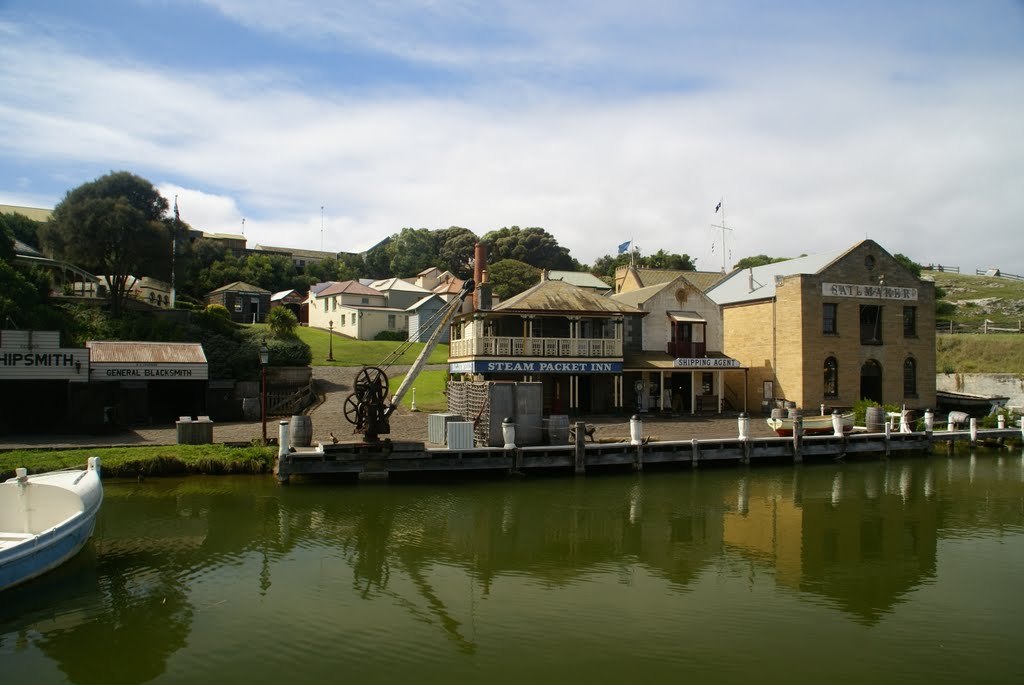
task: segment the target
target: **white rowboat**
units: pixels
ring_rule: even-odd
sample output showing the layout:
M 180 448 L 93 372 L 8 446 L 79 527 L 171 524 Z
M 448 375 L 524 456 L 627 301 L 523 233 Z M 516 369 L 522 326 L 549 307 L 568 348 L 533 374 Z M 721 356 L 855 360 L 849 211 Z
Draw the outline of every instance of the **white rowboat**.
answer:
M 30 475 L 22 467 L 16 470 L 17 476 L 0 484 L 0 591 L 25 582 L 55 568 L 75 556 L 93 533 L 96 517 L 103 499 L 99 457 L 91 457 L 85 470 L 69 470 Z

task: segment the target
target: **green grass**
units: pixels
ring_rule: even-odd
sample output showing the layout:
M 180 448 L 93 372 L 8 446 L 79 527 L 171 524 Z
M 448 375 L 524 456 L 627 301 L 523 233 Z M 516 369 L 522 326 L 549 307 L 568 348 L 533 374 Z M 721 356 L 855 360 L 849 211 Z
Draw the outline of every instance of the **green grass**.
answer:
M 1024 281 L 998 277 L 976 276 L 974 275 L 924 271 L 923 276 L 934 278 L 936 286 L 945 290 L 945 296 L 942 301 L 950 303 L 961 302 L 952 315 L 938 317 L 944 320 L 951 320 L 956 324 L 980 329 L 985 319 L 995 321 L 997 325 L 1005 327 L 1015 326 L 1024 315 Z M 984 307 L 968 302 L 973 300 L 998 300 Z
M 411 408 L 412 396 L 412 390 L 416 389 L 416 400 L 417 410 L 421 412 L 442 412 L 447 411 L 447 398 L 444 393 L 448 374 L 443 370 L 426 370 L 421 373 L 403 399 L 400 404 L 402 408 L 407 410 Z M 405 376 L 404 374 L 389 380 L 389 387 L 392 394 L 397 390 Z
M 1005 373 L 1016 374 L 1024 378 L 1024 335 L 1005 333 L 1001 334 L 970 334 L 938 335 L 936 343 L 936 373 Z
M 211 444 L 78 449 L 72 450 L 17 450 L 0 453 L 0 479 L 12 478 L 17 467 L 26 467 L 30 473 L 35 473 L 84 466 L 89 456 L 100 456 L 103 477 L 133 477 L 155 475 L 176 475 L 194 473 L 217 474 L 257 474 L 270 473 L 277 449 L 257 446 L 239 447 Z
M 333 342 L 329 342 L 331 337 L 328 331 L 307 327 L 300 327 L 295 330 L 299 338 L 309 346 L 312 352 L 312 366 L 374 366 L 379 364 L 404 343 L 385 341 L 361 341 L 334 335 Z M 399 364 L 412 364 L 423 349 L 425 343 L 413 343 L 401 358 L 393 363 Z M 435 364 L 447 363 L 448 355 L 448 344 L 438 344 L 429 357 L 428 363 Z M 330 351 L 333 362 L 326 361 Z

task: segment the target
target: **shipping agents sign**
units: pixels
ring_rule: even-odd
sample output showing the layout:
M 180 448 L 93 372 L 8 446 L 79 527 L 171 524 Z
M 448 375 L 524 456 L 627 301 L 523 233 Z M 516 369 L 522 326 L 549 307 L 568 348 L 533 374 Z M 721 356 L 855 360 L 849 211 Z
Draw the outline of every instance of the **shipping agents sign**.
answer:
M 678 358 L 674 360 L 674 367 L 679 368 L 702 369 L 718 369 L 741 368 L 741 363 L 737 360 L 729 358 Z

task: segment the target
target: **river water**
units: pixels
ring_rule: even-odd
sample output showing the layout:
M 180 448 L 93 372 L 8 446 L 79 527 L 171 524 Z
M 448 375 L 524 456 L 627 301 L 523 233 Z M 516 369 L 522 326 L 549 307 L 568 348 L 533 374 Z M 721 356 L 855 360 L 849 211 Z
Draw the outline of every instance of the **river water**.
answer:
M 842 464 L 712 469 L 598 476 L 372 485 L 307 482 L 278 487 L 272 477 L 197 477 L 105 482 L 106 497 L 94 537 L 82 555 L 44 579 L 0 595 L 0 682 L 7 683 L 467 683 L 830 683 L 1024 683 L 1024 456 L 1005 452 Z

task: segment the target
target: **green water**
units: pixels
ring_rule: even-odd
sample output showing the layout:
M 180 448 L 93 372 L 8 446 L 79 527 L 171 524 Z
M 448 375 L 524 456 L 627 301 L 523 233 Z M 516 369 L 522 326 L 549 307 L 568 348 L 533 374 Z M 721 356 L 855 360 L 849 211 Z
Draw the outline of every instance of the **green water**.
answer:
M 529 683 L 965 683 L 1024 683 L 1024 457 L 1005 453 L 850 464 L 739 468 L 622 475 L 419 484 L 349 485 L 302 482 L 281 488 L 269 477 L 199 477 L 106 482 L 106 498 L 95 536 L 84 553 L 49 577 L 0 595 L 0 682 L 6 683 Z

